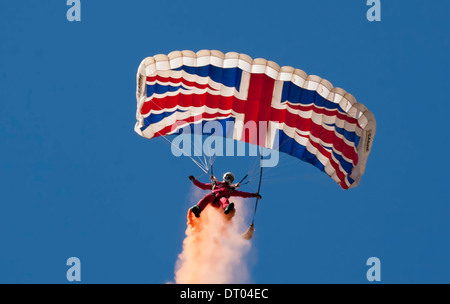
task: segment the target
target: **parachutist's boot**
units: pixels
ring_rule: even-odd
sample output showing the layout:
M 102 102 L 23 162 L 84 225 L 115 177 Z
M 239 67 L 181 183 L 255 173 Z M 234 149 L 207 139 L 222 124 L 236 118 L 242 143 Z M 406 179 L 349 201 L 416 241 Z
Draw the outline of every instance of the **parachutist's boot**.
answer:
M 229 206 L 228 204 L 224 211 L 225 214 L 229 214 L 230 212 L 234 210 L 234 203 L 230 203 Z
M 195 216 L 197 218 L 201 217 L 200 216 L 201 210 L 199 206 L 197 205 L 196 205 L 192 207 L 191 206 L 190 210 Z

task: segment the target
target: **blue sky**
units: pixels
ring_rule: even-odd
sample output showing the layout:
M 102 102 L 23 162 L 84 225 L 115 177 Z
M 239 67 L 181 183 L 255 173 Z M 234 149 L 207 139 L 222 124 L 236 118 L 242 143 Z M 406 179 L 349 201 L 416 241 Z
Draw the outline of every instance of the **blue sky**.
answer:
M 449 86 L 450 1 L 381 1 L 382 22 L 368 22 L 366 0 L 337 1 L 329 0 L 303 1 L 127 1 L 82 1 L 82 22 L 68 22 L 66 1 L 21 1 L 5 0 L 0 6 L 0 283 L 66 283 L 67 258 L 75 256 L 82 261 L 82 283 L 164 283 L 173 280 L 174 267 L 184 237 L 186 211 L 194 202 L 189 201 L 190 183 L 186 176 L 203 174 L 186 158 L 175 158 L 164 140 L 146 140 L 134 133 L 136 72 L 142 58 L 175 50 L 219 49 L 223 52 L 234 51 L 292 66 L 327 79 L 350 92 L 373 112 L 377 120 L 377 132 L 365 174 L 358 188 L 344 191 L 326 175 L 307 163 L 293 163 L 284 155 L 279 167 L 269 170 L 273 178 L 262 184 L 263 197 L 256 219 L 257 229 L 250 254 L 250 274 L 252 283 L 366 283 L 367 258 L 378 257 L 381 262 L 381 278 L 383 283 L 450 283 L 449 205 L 447 180 L 450 167 L 446 156 L 449 105 L 446 90 Z M 219 158 L 215 172 L 233 171 L 243 174 L 249 165 L 249 158 Z

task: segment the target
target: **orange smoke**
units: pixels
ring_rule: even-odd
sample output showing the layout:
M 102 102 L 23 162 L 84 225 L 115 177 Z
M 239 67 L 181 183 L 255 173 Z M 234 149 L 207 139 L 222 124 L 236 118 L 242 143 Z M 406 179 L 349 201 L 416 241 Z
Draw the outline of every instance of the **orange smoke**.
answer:
M 243 205 L 250 202 L 242 202 L 237 199 L 233 199 L 236 209 L 228 215 L 224 215 L 222 208 L 216 208 L 208 205 L 201 214 L 200 218 L 195 218 L 191 211 L 188 212 L 187 221 L 186 237 L 183 242 L 183 249 L 179 256 L 176 264 L 175 277 L 175 282 L 181 284 L 191 284 L 202 283 L 207 284 L 248 283 L 249 277 L 246 256 L 250 248 L 250 242 L 240 237 L 246 228 L 244 220 L 245 209 Z

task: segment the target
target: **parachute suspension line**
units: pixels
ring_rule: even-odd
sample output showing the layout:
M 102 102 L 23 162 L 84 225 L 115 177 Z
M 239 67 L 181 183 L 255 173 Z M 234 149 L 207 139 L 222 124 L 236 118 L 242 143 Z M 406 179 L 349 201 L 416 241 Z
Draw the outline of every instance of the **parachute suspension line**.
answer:
M 259 194 L 260 192 L 262 179 L 263 171 L 262 160 L 263 156 L 261 154 L 260 165 L 260 172 L 258 188 L 257 193 Z M 255 207 L 253 215 L 252 225 L 254 225 L 255 217 L 257 209 L 259 198 L 256 199 Z
M 208 167 L 210 167 L 214 164 L 216 159 L 216 155 L 215 151 L 211 149 L 211 147 L 210 145 L 206 145 L 206 150 L 203 156 L 204 156 L 205 162 L 206 162 Z M 214 136 L 216 136 L 215 134 Z M 213 152 L 214 151 L 214 154 Z
M 196 144 L 196 140 L 197 142 L 196 136 L 200 136 L 200 137 L 202 136 L 194 133 L 194 137 L 192 142 L 191 140 L 191 145 L 194 151 L 194 156 L 198 157 L 197 158 L 197 161 L 202 163 L 204 169 L 206 169 L 202 171 L 206 172 L 208 171 L 209 165 L 202 150 L 202 146 L 200 147 L 199 148 Z
M 204 151 L 203 157 L 208 167 L 212 169 L 212 166 L 214 163 L 212 152 L 209 146 L 207 147 L 207 151 Z
M 199 162 L 202 162 L 203 165 L 206 170 L 208 170 L 209 166 L 207 160 L 206 162 L 205 156 L 202 150 L 202 146 L 200 147 L 199 148 L 196 144 L 196 136 L 200 136 L 200 137 L 202 136 L 194 133 L 194 138 L 192 142 L 191 140 L 191 145 L 194 151 L 194 156 L 196 156 L 197 157 Z
M 213 163 L 212 165 L 211 163 L 209 172 L 210 176 L 210 180 L 212 185 L 212 189 L 214 190 L 216 186 L 216 182 L 214 178 L 213 167 Z
M 255 230 L 254 226 L 255 218 L 256 213 L 259 200 L 258 196 L 255 203 L 255 209 L 254 209 L 252 221 L 249 227 L 245 233 L 242 236 L 244 239 L 249 240 L 253 237 L 253 234 Z M 258 189 L 257 193 L 259 194 L 260 192 L 262 179 L 263 171 L 262 160 L 263 162 L 263 156 L 260 149 L 260 155 L 261 153 L 260 160 L 260 173 L 259 180 Z
M 215 162 L 216 158 L 216 154 L 214 152 L 214 155 L 211 155 L 209 159 L 209 163 L 211 167 Z M 213 152 L 209 153 L 212 154 L 212 153 Z
M 208 167 L 210 167 L 210 165 L 211 165 L 209 161 L 207 160 L 205 155 L 203 155 L 203 160 L 205 164 L 207 164 Z
M 206 175 L 208 175 L 208 173 L 204 173 L 204 174 L 197 176 L 195 176 L 195 179 L 199 179 L 205 176 Z
M 197 158 L 200 160 L 196 161 L 192 156 L 188 155 L 191 160 L 200 168 L 203 172 L 208 173 L 208 165 L 205 160 L 205 164 L 204 162 L 203 164 L 200 157 Z M 164 135 L 159 132 L 156 132 L 162 137 L 173 146 L 175 147 L 182 152 L 183 152 L 180 148 L 176 146 Z M 152 100 L 151 100 L 153 104 L 154 105 L 162 111 L 164 112 L 164 109 L 163 109 L 157 104 Z M 194 143 L 190 145 L 192 145 L 195 151 L 195 140 L 194 138 Z M 201 152 L 200 155 L 202 154 Z
M 258 165 L 258 158 L 255 158 L 251 163 L 250 167 L 249 168 L 248 175 L 252 175 L 256 173 L 257 163 Z
M 203 162 L 195 160 L 192 156 L 188 155 L 187 155 L 201 170 L 207 174 L 208 172 L 207 165 L 202 163 Z M 174 147 L 183 152 L 179 147 L 178 147 L 164 135 L 158 132 L 158 134 L 162 136 L 166 141 Z
M 258 161 L 259 158 L 254 158 L 256 159 L 252 161 L 246 174 L 245 175 L 238 184 L 241 186 L 246 185 L 249 185 L 250 188 L 254 191 L 254 188 L 250 185 L 249 184 L 253 183 L 256 179 L 254 179 L 253 175 L 256 175 L 256 169 Z
M 248 175 L 247 173 L 241 180 L 238 184 L 241 185 L 246 178 L 247 180 Z

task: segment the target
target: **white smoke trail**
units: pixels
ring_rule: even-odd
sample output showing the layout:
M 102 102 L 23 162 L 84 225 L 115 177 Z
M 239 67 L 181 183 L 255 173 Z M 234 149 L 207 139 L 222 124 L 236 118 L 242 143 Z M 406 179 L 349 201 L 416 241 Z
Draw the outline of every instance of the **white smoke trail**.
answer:
M 216 208 L 209 205 L 201 214 L 198 220 L 190 211 L 188 214 L 188 220 L 186 232 L 186 237 L 183 242 L 183 249 L 178 258 L 175 269 L 175 282 L 183 284 L 198 283 L 211 283 L 215 284 L 236 283 L 249 283 L 249 271 L 247 255 L 251 247 L 251 243 L 240 236 L 246 229 L 245 217 L 249 210 L 250 202 L 239 198 L 231 198 L 230 201 L 234 202 L 237 210 L 232 218 L 225 216 L 222 208 Z M 195 198 L 200 198 L 205 192 L 196 190 L 191 197 Z

